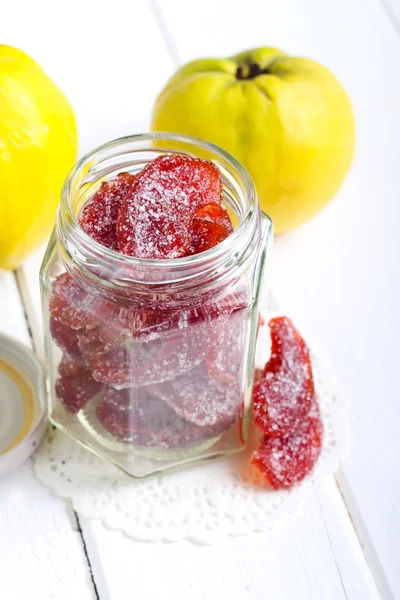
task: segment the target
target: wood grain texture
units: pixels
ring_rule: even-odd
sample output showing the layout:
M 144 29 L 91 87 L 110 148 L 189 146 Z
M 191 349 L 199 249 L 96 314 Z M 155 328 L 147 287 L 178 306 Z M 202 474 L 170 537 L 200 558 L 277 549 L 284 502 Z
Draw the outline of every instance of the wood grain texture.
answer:
M 228 598 L 239 600 L 246 598 L 257 600 L 302 600 L 379 599 L 378 595 L 352 527 L 332 479 L 328 478 L 321 485 L 317 493 L 307 500 L 299 515 L 291 515 L 284 524 L 273 531 L 242 538 L 228 538 L 222 543 L 204 547 L 187 542 L 166 545 L 161 543 L 145 544 L 134 542 L 118 532 L 109 531 L 96 521 L 88 528 L 85 521 L 84 532 L 92 562 L 96 581 L 102 580 L 104 599 L 123 600 L 132 592 L 134 579 L 136 590 L 140 590 L 143 600 L 165 597 L 186 598 L 193 600 Z M 104 562 L 109 566 L 104 574 Z
M 191 7 L 176 0 L 167 3 L 157 4 L 169 42 L 180 62 L 204 55 L 228 55 L 242 48 L 269 45 L 281 47 L 290 53 L 314 58 L 329 67 L 339 78 L 349 92 L 354 105 L 358 129 L 356 157 L 349 176 L 334 202 L 314 220 L 291 234 L 276 239 L 272 264 L 274 289 L 282 305 L 303 329 L 318 337 L 331 356 L 341 382 L 349 394 L 353 443 L 351 451 L 343 462 L 342 475 L 353 498 L 351 505 L 361 541 L 366 547 L 383 596 L 400 597 L 400 554 L 395 550 L 400 534 L 400 478 L 398 464 L 400 449 L 400 425 L 398 401 L 397 364 L 400 353 L 400 322 L 398 309 L 400 297 L 400 239 L 398 233 L 400 226 L 400 174 L 398 166 L 400 151 L 400 83 L 396 74 L 400 72 L 400 38 L 377 0 L 362 0 L 326 2 L 303 0 L 300 7 L 296 0 L 275 1 L 250 0 L 245 3 L 206 0 L 196 15 L 196 28 L 182 28 L 181 23 L 191 19 Z
M 83 549 L 81 539 L 63 501 L 55 496 L 34 478 L 30 460 L 23 465 L 12 473 L 0 479 L 0 564 L 1 598 L 9 600 L 46 599 L 68 600 L 79 592 L 79 599 L 88 600 L 95 598 L 87 564 Z M 29 346 L 30 340 L 20 299 L 13 273 L 1 273 L 0 278 L 0 331 L 14 337 Z

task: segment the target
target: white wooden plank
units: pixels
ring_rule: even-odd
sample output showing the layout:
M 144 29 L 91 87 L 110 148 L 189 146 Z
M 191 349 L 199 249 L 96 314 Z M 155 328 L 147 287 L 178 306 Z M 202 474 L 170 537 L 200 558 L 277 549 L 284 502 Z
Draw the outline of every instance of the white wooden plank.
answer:
M 76 592 L 83 600 L 95 598 L 87 563 L 79 533 L 73 529 L 73 522 L 67 512 L 65 502 L 56 498 L 34 478 L 30 460 L 12 473 L 0 479 L 0 565 L 1 597 L 16 600 L 24 600 L 28 598 L 39 598 L 45 600 L 53 598 L 69 600 Z M 13 273 L 1 273 L 0 278 L 0 331 L 9 334 L 29 346 L 30 340 Z
M 368 555 L 378 557 L 371 565 L 380 581 L 383 595 L 389 587 L 394 598 L 400 596 L 400 559 L 396 541 L 400 536 L 400 481 L 398 458 L 400 450 L 397 363 L 400 352 L 400 325 L 398 313 L 400 282 L 398 263 L 400 251 L 398 198 L 400 194 L 400 174 L 398 168 L 400 146 L 399 79 L 392 74 L 400 72 L 400 44 L 394 28 L 378 2 L 374 0 L 326 3 L 313 0 L 296 1 L 250 0 L 244 5 L 238 2 L 205 0 L 196 15 L 196 27 L 183 27 L 191 18 L 191 5 L 172 0 L 168 4 L 158 3 L 164 27 L 181 62 L 204 55 L 228 55 L 242 48 L 273 44 L 294 54 L 308 56 L 324 63 L 336 73 L 350 93 L 355 107 L 358 130 L 357 154 L 350 175 L 334 203 L 305 227 L 276 241 L 273 262 L 273 285 L 282 304 L 303 328 L 318 336 L 332 357 L 339 376 L 351 399 L 350 412 L 354 442 L 348 457 L 343 462 L 343 473 L 354 500 L 351 504 L 361 541 L 369 550 Z
M 213 546 L 205 547 L 186 542 L 168 545 L 161 543 L 146 545 L 131 540 L 117 532 L 109 531 L 96 521 L 89 530 L 85 524 L 84 531 L 96 581 L 105 577 L 103 570 L 104 560 L 107 566 L 105 599 L 122 600 L 128 597 L 134 583 L 136 589 L 140 589 L 143 600 L 170 596 L 173 589 L 174 598 L 197 600 L 220 598 L 266 600 L 314 600 L 360 600 L 373 599 L 378 600 L 379 596 L 370 575 L 355 534 L 332 479 L 328 477 L 316 495 L 309 499 L 300 516 L 292 515 L 286 523 L 269 532 L 241 538 L 230 538 Z M 117 544 L 119 553 L 114 552 Z
M 386 598 L 390 596 L 381 596 L 376 585 L 375 576 L 371 571 L 362 547 L 356 534 L 353 523 L 333 479 L 331 477 L 324 486 L 319 487 L 317 495 L 321 512 L 332 553 L 335 557 L 336 565 L 348 598 L 362 599 L 370 596 L 377 599 L 382 597 Z M 359 576 L 355 577 L 356 569 L 359 570 Z
M 15 472 L 3 478 L 0 483 L 0 574 L 2 585 L 2 598 L 13 600 L 24 600 L 28 598 L 68 600 L 74 597 L 84 600 L 94 599 L 95 595 L 79 533 L 72 528 L 65 504 L 60 500 L 53 497 L 50 491 L 38 483 L 33 472 L 29 461 Z

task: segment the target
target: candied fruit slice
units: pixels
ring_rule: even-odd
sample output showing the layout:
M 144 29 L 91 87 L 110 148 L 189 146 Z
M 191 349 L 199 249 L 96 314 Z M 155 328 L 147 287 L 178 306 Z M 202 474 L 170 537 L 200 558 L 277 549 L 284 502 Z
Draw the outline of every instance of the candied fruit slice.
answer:
M 52 295 L 50 299 L 49 306 L 50 312 L 53 318 L 74 329 L 79 329 L 85 327 L 91 328 L 97 324 L 97 320 L 98 308 L 101 303 L 95 296 L 87 293 L 69 273 L 65 273 L 55 278 L 52 284 Z
M 198 210 L 194 216 L 190 230 L 191 238 L 191 243 L 190 254 L 197 254 L 215 246 L 227 238 L 233 231 L 233 227 L 228 213 L 222 205 L 206 205 Z
M 206 360 L 207 371 L 210 376 L 214 378 L 222 385 L 229 385 L 239 377 L 241 370 L 243 343 L 243 323 L 234 314 L 227 323 L 225 332 L 221 327 L 219 338 L 215 337 L 211 347 L 207 355 Z
M 107 431 L 121 442 L 133 443 L 139 446 L 154 447 L 167 450 L 192 445 L 200 440 L 212 439 L 221 433 L 221 427 L 199 427 L 182 419 L 164 402 L 151 395 L 148 387 L 119 390 L 112 388 L 107 388 L 104 393 L 104 401 L 98 406 L 96 413 L 99 420 Z
M 60 362 L 58 366 L 58 373 L 63 377 L 72 377 L 81 372 L 81 370 L 85 368 L 82 363 L 78 361 L 73 357 L 65 353 L 64 353 Z
M 310 413 L 297 426 L 295 430 L 289 435 L 281 438 L 272 438 L 265 435 L 259 449 L 253 452 L 251 461 L 267 478 L 270 485 L 275 489 L 288 488 L 302 481 L 307 474 L 312 470 L 321 452 L 323 430 L 317 402 L 314 397 Z
M 85 406 L 89 400 L 97 394 L 101 389 L 102 385 L 94 380 L 89 370 L 82 365 L 78 363 L 68 356 L 64 356 L 58 369 L 60 374 L 55 386 L 56 394 L 61 403 L 68 412 L 75 414 Z
M 165 188 L 171 190 L 175 193 L 180 193 L 180 204 L 186 214 L 188 210 L 194 211 L 203 206 L 211 204 L 220 204 L 222 200 L 222 182 L 219 169 L 216 165 L 209 161 L 197 158 L 175 154 L 161 156 L 156 159 L 145 168 L 155 173 L 156 177 Z M 173 188 L 174 184 L 178 187 Z
M 184 256 L 189 252 L 191 240 L 189 232 L 190 224 L 197 209 L 208 204 L 220 204 L 222 197 L 222 184 L 218 168 L 210 162 L 180 155 L 164 155 L 149 163 L 138 176 L 133 190 L 126 195 L 122 203 L 117 223 L 117 234 L 119 250 L 125 254 L 146 259 L 159 259 L 176 258 Z
M 222 314 L 218 317 L 209 323 L 210 332 L 206 364 L 208 374 L 213 377 L 222 385 L 228 385 L 233 381 L 237 381 L 240 376 L 242 363 L 244 336 L 246 313 L 242 310 L 237 310 L 231 313 Z
M 88 203 L 85 204 L 79 216 L 79 223 L 83 230 L 91 237 L 99 243 L 111 249 L 118 251 L 118 245 L 116 231 L 116 224 L 122 200 L 126 193 L 132 189 L 136 181 L 136 177 L 129 173 L 124 172 L 118 174 L 116 178 L 102 183 L 99 189 Z
M 99 315 L 99 325 L 94 328 L 82 331 L 78 336 L 79 341 L 84 353 L 91 355 L 106 353 L 114 344 L 122 343 L 126 344 L 128 340 L 135 340 L 135 343 L 143 342 L 158 338 L 163 333 L 178 329 L 182 313 L 178 311 L 164 310 L 141 311 L 110 304 L 108 309 L 103 310 Z
M 224 292 L 224 294 L 206 301 L 199 306 L 189 309 L 187 313 L 187 321 L 189 325 L 204 322 L 212 323 L 214 321 L 217 326 L 218 323 L 218 319 L 223 319 L 235 313 L 244 311 L 250 305 L 244 290 L 237 290 L 237 291 L 229 293 Z
M 261 380 L 255 384 L 253 391 L 254 413 L 254 421 L 267 436 L 280 438 L 293 432 L 301 420 L 308 414 L 315 393 L 309 352 L 303 339 L 287 317 L 279 317 L 270 320 L 269 324 L 272 343 L 271 357 L 265 367 Z
M 241 400 L 240 391 L 235 381 L 231 381 L 229 385 L 219 385 L 217 381 L 208 375 L 204 365 L 200 365 L 191 371 L 175 378 L 176 379 L 151 387 L 156 395 L 164 401 L 183 419 L 201 427 L 219 425 L 225 429 L 231 425 L 239 415 L 241 407 Z
M 54 317 L 50 317 L 50 332 L 53 339 L 57 346 L 78 361 L 82 361 L 82 355 L 79 347 L 77 331 L 71 328 L 61 321 L 56 320 Z
M 100 327 L 83 333 L 79 335 L 79 344 L 84 358 L 96 380 L 115 386 L 128 387 L 134 384 L 154 383 L 170 379 L 176 375 L 192 369 L 205 355 L 207 351 L 204 344 L 199 346 L 198 339 L 188 328 L 169 333 L 164 337 L 133 338 L 129 332 L 123 332 L 119 334 L 111 329 Z
M 138 258 L 151 259 L 169 259 L 182 257 L 187 254 L 190 243 L 190 236 L 186 225 L 179 221 L 173 222 L 176 217 L 169 214 L 161 215 L 161 211 L 151 214 L 142 209 L 140 205 L 134 204 L 129 209 L 129 219 L 130 223 L 127 227 L 135 227 L 135 233 L 125 236 L 126 243 L 119 247 L 121 253 Z M 121 216 L 121 223 L 125 217 Z M 121 229 L 125 226 L 121 225 Z

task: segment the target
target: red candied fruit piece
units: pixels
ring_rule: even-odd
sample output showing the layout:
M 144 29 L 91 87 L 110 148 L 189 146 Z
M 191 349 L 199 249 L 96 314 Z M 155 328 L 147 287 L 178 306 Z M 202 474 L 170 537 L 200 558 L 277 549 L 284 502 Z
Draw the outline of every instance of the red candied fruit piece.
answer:
M 92 199 L 84 206 L 79 217 L 79 224 L 85 232 L 97 242 L 111 249 L 118 251 L 118 246 L 116 230 L 116 224 L 122 201 L 126 193 L 132 189 L 136 181 L 136 177 L 129 173 L 124 172 L 118 174 L 116 178 L 102 183 L 99 189 L 94 195 Z
M 224 323 L 221 323 L 222 327 L 220 328 L 219 337 L 215 336 L 215 340 L 212 341 L 212 346 L 209 351 L 206 358 L 206 365 L 208 374 L 217 380 L 222 385 L 230 385 L 233 381 L 237 381 L 240 375 L 243 350 L 243 340 L 244 322 L 241 314 L 234 315 Z
M 79 343 L 82 354 L 95 379 L 107 384 L 124 387 L 128 387 L 134 384 L 156 383 L 192 369 L 205 355 L 207 351 L 204 344 L 199 345 L 198 341 L 201 334 L 195 335 L 188 327 L 165 336 L 154 336 L 133 337 L 129 331 L 116 331 L 106 327 L 100 326 L 90 331 L 86 331 L 79 334 Z
M 246 314 L 244 308 L 247 304 L 242 294 L 230 294 L 214 301 L 186 311 L 162 310 L 151 310 L 143 311 L 111 305 L 107 315 L 103 311 L 101 324 L 89 330 L 85 329 L 78 332 L 79 346 L 85 360 L 92 371 L 94 378 L 107 384 L 125 387 L 135 384 L 154 383 L 171 379 L 178 375 L 191 370 L 210 354 L 208 364 L 215 364 L 215 374 L 221 382 L 228 370 L 236 376 L 237 354 L 239 340 L 234 341 L 243 329 Z M 215 352 L 225 346 L 227 352 Z M 231 344 L 235 346 L 235 353 Z
M 97 324 L 98 306 L 101 302 L 95 297 L 85 291 L 70 274 L 65 273 L 55 278 L 52 284 L 52 295 L 50 299 L 49 306 L 50 312 L 52 317 L 73 329 L 80 329 L 84 327 L 92 328 Z
M 287 317 L 279 317 L 270 320 L 269 325 L 271 332 L 272 347 L 270 359 L 266 365 L 261 380 L 255 384 L 253 391 L 254 415 L 254 422 L 266 435 L 276 438 L 280 438 L 293 432 L 300 422 L 309 413 L 315 392 L 310 358 L 308 349 L 303 339 Z
M 161 156 L 155 159 L 149 166 L 153 165 L 156 169 L 157 173 L 161 175 L 160 182 L 165 185 L 166 189 L 171 189 L 170 185 L 176 182 L 177 186 L 173 191 L 179 194 L 179 190 L 184 191 L 184 209 L 186 213 L 191 210 L 194 211 L 203 206 L 211 204 L 220 204 L 222 200 L 222 182 L 219 169 L 216 165 L 209 161 L 197 158 L 175 154 Z
M 221 427 L 198 427 L 181 419 L 165 402 L 151 395 L 148 387 L 119 390 L 112 388 L 107 388 L 104 393 L 104 402 L 98 406 L 96 413 L 99 420 L 107 431 L 121 442 L 136 444 L 140 446 L 156 447 L 162 449 L 170 449 L 187 446 L 201 440 L 211 439 L 221 433 Z
M 189 251 L 191 242 L 189 228 L 195 212 L 203 206 L 211 204 L 220 204 L 222 199 L 222 184 L 218 168 L 212 163 L 200 159 L 177 155 L 163 155 L 148 164 L 138 176 L 134 189 L 126 195 L 122 203 L 117 223 L 117 237 L 120 252 L 128 255 L 146 259 L 165 259 L 185 256 Z
M 219 425 L 225 429 L 233 423 L 240 413 L 241 403 L 240 389 L 235 380 L 231 381 L 229 385 L 221 385 L 213 378 L 209 376 L 204 366 L 200 365 L 191 371 L 177 377 L 173 380 L 152 386 L 153 392 L 170 406 L 175 412 L 180 417 L 198 426 L 214 426 Z
M 59 348 L 78 361 L 82 361 L 82 355 L 79 347 L 77 331 L 71 328 L 62 322 L 57 320 L 53 317 L 50 317 L 50 332 L 53 339 Z
M 81 363 L 75 360 L 75 358 L 65 353 L 62 358 L 58 366 L 58 373 L 63 377 L 72 377 L 80 373 L 82 368 L 86 368 Z
M 212 297 L 194 308 L 189 309 L 187 313 L 187 321 L 189 325 L 193 325 L 204 322 L 211 323 L 215 322 L 218 328 L 219 319 L 224 321 L 230 318 L 234 313 L 238 313 L 246 310 L 249 306 L 250 302 L 244 289 L 240 289 L 233 292 L 224 294 L 218 297 Z
M 323 430 L 317 402 L 314 397 L 311 410 L 308 415 L 296 428 L 291 434 L 282 438 L 273 438 L 265 436 L 258 450 L 253 452 L 251 462 L 266 476 L 271 487 L 275 489 L 289 488 L 302 481 L 307 474 L 312 470 L 321 452 Z
M 195 215 L 190 229 L 191 239 L 191 243 L 190 254 L 197 254 L 215 246 L 227 238 L 233 231 L 233 227 L 228 213 L 222 205 L 206 205 L 198 210 Z
M 78 363 L 67 355 L 64 355 L 60 364 L 59 369 L 60 376 L 57 381 L 55 387 L 57 396 L 61 403 L 68 412 L 75 414 L 85 406 L 89 400 L 101 390 L 102 385 L 94 380 L 89 370 L 81 364 Z

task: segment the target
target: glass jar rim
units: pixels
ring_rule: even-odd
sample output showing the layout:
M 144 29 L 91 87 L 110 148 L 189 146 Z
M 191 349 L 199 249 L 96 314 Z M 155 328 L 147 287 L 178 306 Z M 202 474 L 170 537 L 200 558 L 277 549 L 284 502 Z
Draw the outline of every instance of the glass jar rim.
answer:
M 59 227 L 61 210 L 64 210 L 75 237 L 104 258 L 112 261 L 118 260 L 118 264 L 129 267 L 148 268 L 175 268 L 193 266 L 203 263 L 227 252 L 230 248 L 235 246 L 238 239 L 242 236 L 245 229 L 249 226 L 252 215 L 257 212 L 258 204 L 255 187 L 252 179 L 246 168 L 228 152 L 216 145 L 196 137 L 182 134 L 167 132 L 152 132 L 121 137 L 104 144 L 87 153 L 74 165 L 68 174 L 64 183 L 57 215 L 57 226 Z M 201 253 L 185 257 L 169 259 L 144 259 L 125 255 L 102 245 L 89 236 L 80 226 L 72 204 L 73 193 L 72 188 L 76 176 L 90 163 L 94 163 L 106 152 L 121 145 L 139 142 L 146 142 L 150 144 L 155 141 L 179 142 L 201 148 L 218 156 L 232 167 L 242 181 L 246 191 L 245 196 L 249 199 L 247 209 L 240 222 L 233 232 L 221 243 Z

